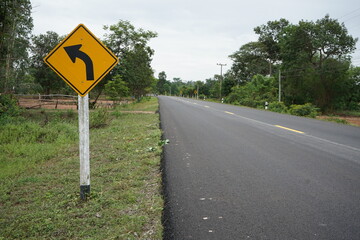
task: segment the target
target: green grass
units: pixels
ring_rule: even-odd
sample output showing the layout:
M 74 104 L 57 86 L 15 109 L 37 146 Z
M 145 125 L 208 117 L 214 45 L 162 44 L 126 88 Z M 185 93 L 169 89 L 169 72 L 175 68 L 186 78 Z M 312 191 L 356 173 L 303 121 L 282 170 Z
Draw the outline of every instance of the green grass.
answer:
M 360 111 L 337 111 L 336 114 L 342 116 L 358 117 L 360 117 Z
M 349 122 L 343 119 L 342 119 L 335 117 L 330 117 L 326 118 L 320 119 L 326 121 L 335 122 L 341 124 L 349 124 Z
M 136 102 L 129 104 L 125 105 L 121 105 L 116 108 L 117 110 L 126 111 L 154 111 L 158 110 L 158 105 L 157 98 L 151 97 L 143 97 L 140 102 Z
M 79 167 L 77 123 L 77 114 L 72 114 L 65 111 L 46 111 L 48 118 L 33 112 L 25 113 L 28 120 L 2 126 L 0 130 L 1 173 L 0 178 L 0 239 L 162 239 L 161 217 L 163 206 L 161 191 L 161 183 L 160 162 L 161 148 L 158 143 L 161 142 L 161 133 L 159 129 L 159 118 L 157 114 L 110 114 L 105 125 L 90 130 L 91 172 L 91 195 L 88 201 L 80 201 L 79 196 Z M 157 104 L 157 99 L 153 99 L 146 103 L 151 105 Z M 143 103 L 142 109 L 150 108 L 147 104 Z

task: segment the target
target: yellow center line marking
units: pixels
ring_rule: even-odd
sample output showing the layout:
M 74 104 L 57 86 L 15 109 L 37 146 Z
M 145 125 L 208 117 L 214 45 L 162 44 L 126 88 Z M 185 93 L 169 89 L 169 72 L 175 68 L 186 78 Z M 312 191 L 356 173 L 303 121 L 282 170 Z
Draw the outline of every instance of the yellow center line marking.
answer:
M 228 114 L 234 115 L 234 113 L 226 111 L 224 112 Z
M 278 125 L 275 125 L 276 127 L 281 128 L 286 130 L 291 131 L 302 134 L 304 134 L 304 132 L 289 128 Z
M 206 105 L 203 107 L 207 108 L 211 108 L 209 106 Z

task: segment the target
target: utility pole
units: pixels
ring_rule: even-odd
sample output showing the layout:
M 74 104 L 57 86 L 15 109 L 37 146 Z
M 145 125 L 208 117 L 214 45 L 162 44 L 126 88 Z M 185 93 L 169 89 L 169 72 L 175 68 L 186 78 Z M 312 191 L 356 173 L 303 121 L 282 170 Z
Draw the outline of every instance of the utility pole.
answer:
M 279 68 L 279 100 L 277 101 L 281 102 L 281 71 Z
M 197 99 L 199 99 L 199 85 L 197 85 Z
M 222 98 L 222 77 L 223 79 L 222 72 L 222 67 L 225 66 L 226 66 L 226 64 L 218 63 L 216 64 L 219 65 L 221 67 L 220 74 L 220 101 Z

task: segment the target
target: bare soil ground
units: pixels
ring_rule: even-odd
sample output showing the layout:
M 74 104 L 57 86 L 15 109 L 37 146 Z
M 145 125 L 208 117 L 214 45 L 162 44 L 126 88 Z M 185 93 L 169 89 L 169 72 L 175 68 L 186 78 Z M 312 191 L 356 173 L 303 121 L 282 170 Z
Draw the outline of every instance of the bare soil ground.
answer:
M 328 116 L 318 116 L 317 119 L 327 120 L 328 119 L 338 119 L 345 120 L 347 122 L 352 125 L 359 126 L 360 126 L 360 117 L 346 116 L 338 116 L 334 117 Z

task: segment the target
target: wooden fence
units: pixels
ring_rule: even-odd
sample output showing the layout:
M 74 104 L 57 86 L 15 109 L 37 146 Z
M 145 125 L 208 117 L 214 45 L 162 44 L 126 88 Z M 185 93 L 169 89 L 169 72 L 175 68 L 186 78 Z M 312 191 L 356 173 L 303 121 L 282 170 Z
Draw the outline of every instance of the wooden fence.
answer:
M 27 94 L 15 94 L 18 101 L 19 106 L 28 109 L 40 108 L 51 109 L 78 109 L 78 96 L 57 94 L 43 95 L 38 94 L 33 95 Z M 96 104 L 96 107 L 107 108 L 112 108 L 115 104 L 115 102 L 110 100 L 99 99 Z

